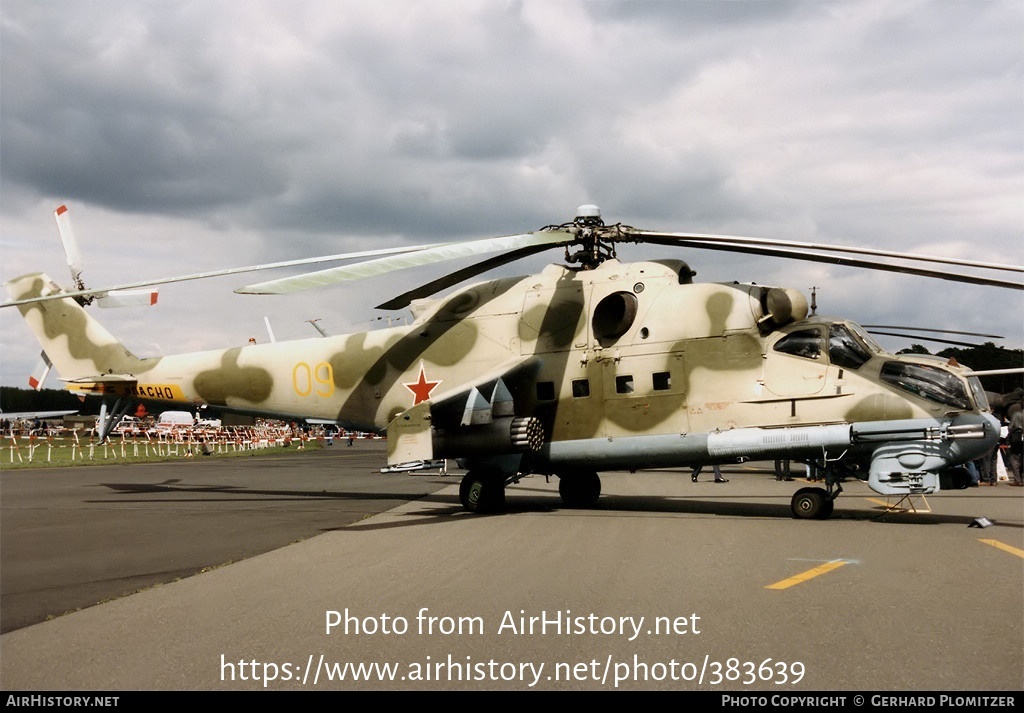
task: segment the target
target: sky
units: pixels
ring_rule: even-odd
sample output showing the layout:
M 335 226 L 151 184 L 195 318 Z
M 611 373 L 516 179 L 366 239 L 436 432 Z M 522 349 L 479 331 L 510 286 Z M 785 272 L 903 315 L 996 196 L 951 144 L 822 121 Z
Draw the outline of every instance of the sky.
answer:
M 0 10 L 0 281 L 42 270 L 64 285 L 70 281 L 52 212 L 67 204 L 91 287 L 366 249 L 516 234 L 571 220 L 580 204 L 599 204 L 605 221 L 652 230 L 724 234 L 831 243 L 1024 266 L 1024 4 L 1016 0 L 773 1 L 453 0 L 198 0 L 1 0 Z M 157 307 L 92 310 L 139 357 L 226 347 L 273 339 L 316 337 L 310 319 L 333 335 L 376 328 L 405 317 L 373 306 L 460 265 L 425 268 L 283 296 L 236 295 L 233 288 L 289 273 L 234 276 L 162 286 Z M 831 265 L 667 247 L 625 245 L 619 259 L 681 258 L 692 264 L 698 281 L 754 282 L 814 291 L 819 312 L 860 322 L 976 332 L 1002 337 L 971 339 L 1024 348 L 1024 292 Z M 0 384 L 24 386 L 40 352 L 16 310 L 0 309 Z M 503 268 L 493 276 L 531 273 L 562 256 L 557 250 Z M 941 343 L 878 337 L 892 351 L 917 343 L 939 352 Z

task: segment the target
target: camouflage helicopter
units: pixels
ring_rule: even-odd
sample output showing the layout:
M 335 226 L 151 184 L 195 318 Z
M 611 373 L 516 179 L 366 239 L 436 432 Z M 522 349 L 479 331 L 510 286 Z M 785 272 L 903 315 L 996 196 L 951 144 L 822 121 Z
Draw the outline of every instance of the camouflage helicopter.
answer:
M 171 278 L 98 290 L 62 288 L 41 272 L 7 282 L 11 300 L 1 306 L 17 306 L 69 390 L 116 395 L 118 401 L 102 432 L 108 433 L 137 398 L 210 405 L 241 412 L 329 420 L 350 429 L 386 431 L 388 471 L 409 470 L 440 459 L 455 459 L 467 471 L 460 485 L 460 503 L 471 512 L 501 511 L 507 486 L 529 475 L 558 476 L 561 500 L 569 507 L 591 507 L 601 495 L 600 472 L 732 463 L 745 459 L 789 459 L 815 465 L 825 486 L 798 489 L 790 505 L 795 518 L 829 518 L 845 478 L 856 477 L 882 495 L 927 494 L 966 483 L 965 463 L 992 449 L 1000 432 L 975 371 L 928 356 L 888 354 L 854 321 L 809 315 L 806 297 L 794 289 L 735 283 L 697 283 L 687 262 L 673 259 L 628 263 L 616 259 L 618 243 L 640 242 L 780 256 L 900 272 L 1013 289 L 1024 289 L 1020 282 L 875 261 L 894 252 L 731 236 L 653 232 L 604 222 L 597 206 L 583 205 L 574 220 L 527 233 L 466 242 L 369 251 Z M 283 293 L 462 257 L 499 253 L 387 301 L 381 309 L 411 309 L 413 323 L 357 333 L 147 358 L 135 356 L 84 309 L 88 301 L 155 284 L 328 260 L 366 258 L 360 262 L 238 288 L 243 293 Z M 464 286 L 440 298 L 430 297 L 495 267 L 550 248 L 564 249 L 564 260 L 529 276 L 499 278 Z M 1021 267 L 901 254 L 902 259 L 1022 273 Z

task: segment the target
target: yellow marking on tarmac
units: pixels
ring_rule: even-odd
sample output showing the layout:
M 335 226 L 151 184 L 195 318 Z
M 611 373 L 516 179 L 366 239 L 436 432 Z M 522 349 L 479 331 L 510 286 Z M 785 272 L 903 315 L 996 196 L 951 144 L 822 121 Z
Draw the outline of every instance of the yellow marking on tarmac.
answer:
M 767 586 L 764 588 L 779 590 L 791 587 L 832 571 L 844 565 L 850 563 L 846 560 L 836 560 L 831 562 L 826 563 L 802 573 Z
M 980 539 L 979 541 L 1020 557 L 1024 559 L 1024 550 L 1008 545 L 997 540 L 989 539 Z

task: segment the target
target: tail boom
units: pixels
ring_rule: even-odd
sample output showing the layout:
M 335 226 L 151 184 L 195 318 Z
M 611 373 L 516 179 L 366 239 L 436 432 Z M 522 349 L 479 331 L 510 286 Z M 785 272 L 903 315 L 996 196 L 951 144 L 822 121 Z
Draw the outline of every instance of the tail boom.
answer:
M 69 384 L 83 385 L 91 382 L 128 381 L 131 375 L 138 375 L 146 370 L 146 363 L 133 354 L 72 298 L 67 298 L 17 305 L 18 309 L 56 371 Z M 9 281 L 6 286 L 11 297 L 17 300 L 61 294 L 63 290 L 44 273 L 32 273 Z

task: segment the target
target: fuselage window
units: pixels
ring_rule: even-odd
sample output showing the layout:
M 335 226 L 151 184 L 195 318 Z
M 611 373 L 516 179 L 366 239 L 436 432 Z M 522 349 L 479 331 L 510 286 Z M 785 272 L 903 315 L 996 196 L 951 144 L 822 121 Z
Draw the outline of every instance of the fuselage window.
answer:
M 536 386 L 537 398 L 542 401 L 549 401 L 554 400 L 556 395 L 554 382 L 545 381 L 543 382 L 538 382 Z
M 671 373 L 666 371 L 667 372 L 657 372 L 652 374 L 653 387 L 654 391 L 667 390 L 671 389 Z
M 634 381 L 632 375 L 621 375 L 616 377 L 616 392 L 620 394 L 634 393 Z
M 579 398 L 590 397 L 590 387 L 588 379 L 576 379 L 572 381 L 572 393 L 573 397 Z
M 822 349 L 822 340 L 820 331 L 816 329 L 807 329 L 794 332 L 784 337 L 777 342 L 774 348 L 775 351 L 801 357 L 815 359 L 820 356 Z

